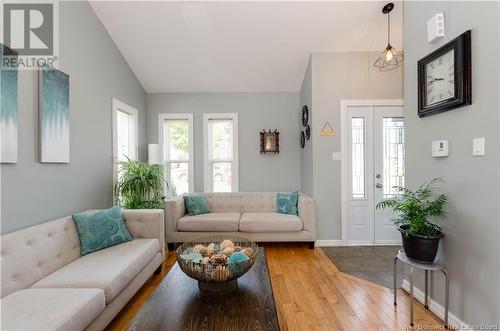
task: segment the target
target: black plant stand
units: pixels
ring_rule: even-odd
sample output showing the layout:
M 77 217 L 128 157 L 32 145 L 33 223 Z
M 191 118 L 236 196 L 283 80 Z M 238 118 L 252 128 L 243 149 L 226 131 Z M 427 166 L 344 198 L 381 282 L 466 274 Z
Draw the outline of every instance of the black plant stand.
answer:
M 449 284 L 447 272 L 443 264 L 438 261 L 431 263 L 422 263 L 408 258 L 402 248 L 394 259 L 394 305 L 397 305 L 397 261 L 399 260 L 410 266 L 410 326 L 414 327 L 414 301 L 413 303 L 414 295 L 414 268 L 425 270 L 425 301 L 424 305 L 427 310 L 428 308 L 428 286 L 429 272 L 440 271 L 444 274 L 445 280 L 445 312 L 444 327 L 448 329 L 448 319 L 449 297 Z

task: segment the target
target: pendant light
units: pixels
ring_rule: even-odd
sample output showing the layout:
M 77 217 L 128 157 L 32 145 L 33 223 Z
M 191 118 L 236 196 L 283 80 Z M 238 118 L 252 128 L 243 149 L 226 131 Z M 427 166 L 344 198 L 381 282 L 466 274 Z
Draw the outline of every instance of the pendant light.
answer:
M 403 53 L 393 48 L 390 43 L 390 13 L 394 7 L 394 3 L 388 3 L 383 7 L 382 12 L 383 14 L 387 14 L 388 20 L 388 42 L 387 46 L 377 59 L 373 65 L 381 71 L 391 71 L 396 69 L 402 64 L 404 57 Z

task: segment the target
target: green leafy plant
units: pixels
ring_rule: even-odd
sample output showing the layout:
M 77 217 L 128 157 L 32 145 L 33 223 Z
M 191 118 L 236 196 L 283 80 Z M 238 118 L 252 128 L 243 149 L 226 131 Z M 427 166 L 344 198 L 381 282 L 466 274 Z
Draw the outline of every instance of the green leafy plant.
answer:
M 168 188 L 168 184 L 165 179 L 162 171 L 159 165 L 151 164 L 127 159 L 127 161 L 121 162 L 118 171 L 118 179 L 114 186 L 114 191 L 117 202 L 127 209 L 163 209 L 164 183 Z
M 397 214 L 397 218 L 394 222 L 406 236 L 411 235 L 427 237 L 435 237 L 441 234 L 441 227 L 429 221 L 429 218 L 444 215 L 444 207 L 446 203 L 446 196 L 441 194 L 434 198 L 433 193 L 436 187 L 437 183 L 443 181 L 442 178 L 436 178 L 424 184 L 414 191 L 404 187 L 396 187 L 399 195 L 393 198 L 382 201 L 376 205 L 376 209 L 390 209 Z

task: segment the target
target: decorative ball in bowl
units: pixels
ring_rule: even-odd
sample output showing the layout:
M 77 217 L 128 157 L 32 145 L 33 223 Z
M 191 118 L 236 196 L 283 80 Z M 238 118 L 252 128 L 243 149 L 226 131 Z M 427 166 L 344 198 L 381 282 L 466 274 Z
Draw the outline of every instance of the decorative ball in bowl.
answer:
M 257 244 L 249 240 L 239 237 L 230 237 L 218 235 L 216 236 L 208 236 L 186 242 L 177 248 L 176 253 L 177 262 L 183 272 L 193 279 L 198 280 L 199 288 L 203 290 L 218 291 L 237 288 L 237 279 L 246 273 L 253 265 L 257 257 L 258 248 Z

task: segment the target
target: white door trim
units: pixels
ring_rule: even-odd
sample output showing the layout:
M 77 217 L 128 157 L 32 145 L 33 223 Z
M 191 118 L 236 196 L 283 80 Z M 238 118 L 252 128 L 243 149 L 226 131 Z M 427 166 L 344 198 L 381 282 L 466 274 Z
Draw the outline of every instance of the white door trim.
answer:
M 345 99 L 340 101 L 340 120 L 341 156 L 341 222 L 342 244 L 345 245 L 358 245 L 361 243 L 349 243 L 348 240 L 348 212 L 347 214 L 349 200 L 348 199 L 348 173 L 347 150 L 348 152 L 347 143 L 347 108 L 350 106 L 399 106 L 404 107 L 404 99 Z

